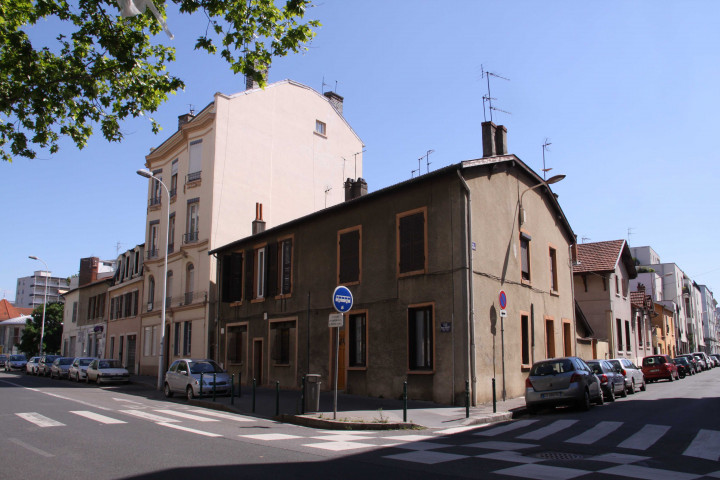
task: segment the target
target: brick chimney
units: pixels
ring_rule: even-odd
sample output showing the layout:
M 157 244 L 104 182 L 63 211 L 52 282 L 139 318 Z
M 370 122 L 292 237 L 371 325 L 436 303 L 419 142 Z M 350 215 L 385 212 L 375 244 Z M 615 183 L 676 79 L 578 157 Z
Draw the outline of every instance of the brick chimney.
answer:
M 345 194 L 345 201 L 354 200 L 352 199 L 358 198 L 367 194 L 368 188 L 367 183 L 364 179 L 360 177 L 356 181 L 350 178 L 348 178 L 344 184 Z
M 254 235 L 265 231 L 266 222 L 262 218 L 262 203 L 256 203 L 256 219 L 252 223 L 252 234 Z
M 337 112 L 342 116 L 343 112 L 343 104 L 344 98 L 332 91 L 324 92 L 324 96 L 327 97 L 330 103 Z
M 193 112 L 191 112 L 178 116 L 178 131 L 181 130 L 182 126 L 191 121 L 195 116 Z
M 87 258 L 82 258 L 80 261 L 80 268 L 78 282 L 78 286 L 86 285 L 94 282 L 97 280 L 99 261 L 99 257 L 89 257 Z
M 484 122 L 481 125 L 482 133 L 483 157 L 491 157 L 496 155 L 495 139 L 496 133 L 496 125 L 492 122 Z
M 502 125 L 498 125 L 495 132 L 495 145 L 496 155 L 507 155 L 507 128 Z

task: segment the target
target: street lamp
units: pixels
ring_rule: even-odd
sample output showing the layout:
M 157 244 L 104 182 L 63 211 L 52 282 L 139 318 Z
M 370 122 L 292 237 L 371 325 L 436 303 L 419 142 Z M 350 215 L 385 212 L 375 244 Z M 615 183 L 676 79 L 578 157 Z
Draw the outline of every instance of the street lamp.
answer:
M 169 217 L 170 195 L 167 186 L 163 183 L 161 179 L 155 176 L 150 171 L 143 169 L 139 169 L 136 173 L 143 177 L 157 181 L 164 189 L 167 195 L 167 202 L 166 235 L 164 261 L 163 286 L 162 301 L 161 320 L 160 351 L 158 365 L 158 372 L 157 389 L 161 390 L 163 386 L 163 372 L 164 352 L 166 321 L 166 308 L 167 286 L 167 269 L 168 253 L 169 231 Z
M 47 295 L 48 285 L 49 269 L 46 263 L 41 259 L 36 256 L 29 256 L 28 258 L 39 261 L 43 263 L 45 267 L 45 288 L 44 295 L 43 310 L 41 327 L 41 331 L 39 349 L 39 355 L 42 355 L 43 351 L 43 345 L 45 322 Z
M 552 184 L 557 183 L 564 179 L 567 175 L 556 175 L 532 187 L 525 189 L 520 196 L 519 205 L 519 222 L 521 226 L 524 222 L 524 212 L 522 206 L 522 201 L 523 197 L 527 192 L 538 188 L 542 186 L 546 186 Z

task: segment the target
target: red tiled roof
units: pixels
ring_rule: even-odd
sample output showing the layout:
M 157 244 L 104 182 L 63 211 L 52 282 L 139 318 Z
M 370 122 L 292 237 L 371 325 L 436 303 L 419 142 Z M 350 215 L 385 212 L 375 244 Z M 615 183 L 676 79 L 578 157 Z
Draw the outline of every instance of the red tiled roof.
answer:
M 645 295 L 644 292 L 638 291 L 632 291 L 634 292 L 630 292 L 630 296 L 631 304 L 636 307 L 639 308 L 643 308 L 644 306 Z
M 624 239 L 611 241 L 578 244 L 578 255 L 579 265 L 575 265 L 573 268 L 574 273 L 590 272 L 597 271 L 613 271 L 619 260 L 625 243 Z
M 31 308 L 17 308 L 13 306 L 10 302 L 3 298 L 0 302 L 0 321 L 8 320 L 8 319 L 20 317 L 22 315 L 28 315 L 32 313 L 33 309 Z

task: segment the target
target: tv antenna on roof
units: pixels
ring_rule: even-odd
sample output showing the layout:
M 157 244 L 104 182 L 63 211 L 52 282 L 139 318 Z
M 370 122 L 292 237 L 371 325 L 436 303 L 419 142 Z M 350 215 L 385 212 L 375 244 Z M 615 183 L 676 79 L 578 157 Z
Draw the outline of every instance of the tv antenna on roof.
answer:
M 487 119 L 485 108 L 485 103 L 487 102 L 489 106 L 490 119 L 491 123 L 493 120 L 493 116 L 492 112 L 497 111 L 511 115 L 511 113 L 492 106 L 492 100 L 496 100 L 498 99 L 491 96 L 490 81 L 490 76 L 494 77 L 508 81 L 510 81 L 510 79 L 488 71 L 485 71 L 483 66 L 481 65 L 482 78 L 487 78 L 487 95 L 483 95 L 483 111 L 485 122 Z
M 195 112 L 195 106 L 192 104 L 188 104 L 189 108 L 189 113 L 194 116 Z
M 323 94 L 325 93 L 324 88 L 326 86 L 330 86 L 330 84 L 327 84 L 324 80 L 324 75 L 322 81 L 321 94 Z M 336 79 L 335 84 L 335 89 L 333 90 L 336 94 L 337 92 L 337 86 L 338 82 Z
M 418 174 L 420 174 L 421 170 L 421 162 L 424 157 L 426 161 L 426 165 L 427 173 L 429 173 L 429 165 L 433 162 L 429 162 L 429 155 L 435 151 L 431 149 L 427 150 L 426 154 L 425 154 L 418 159 Z
M 542 146 L 543 170 L 542 168 L 543 174 L 543 178 L 545 181 L 546 177 L 546 173 L 551 170 L 553 169 L 551 168 L 546 168 L 545 159 L 545 152 L 549 150 L 550 152 L 549 147 L 553 143 L 549 142 L 549 138 L 546 137 Z
M 630 236 L 635 234 L 635 233 L 631 231 L 635 229 L 632 227 L 628 227 L 627 230 L 627 234 L 628 238 L 627 242 L 629 245 L 630 241 Z

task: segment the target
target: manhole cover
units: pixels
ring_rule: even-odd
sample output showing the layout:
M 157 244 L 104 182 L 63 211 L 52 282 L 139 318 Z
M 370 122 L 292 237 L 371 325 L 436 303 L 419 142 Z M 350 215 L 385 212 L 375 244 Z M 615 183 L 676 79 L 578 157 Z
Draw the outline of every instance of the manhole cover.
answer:
M 563 452 L 543 452 L 532 455 L 535 456 L 533 457 L 551 460 L 577 460 L 585 458 L 585 456 L 580 454 L 571 453 Z

